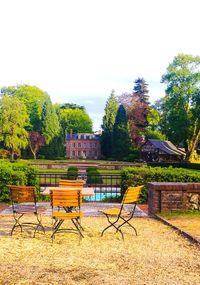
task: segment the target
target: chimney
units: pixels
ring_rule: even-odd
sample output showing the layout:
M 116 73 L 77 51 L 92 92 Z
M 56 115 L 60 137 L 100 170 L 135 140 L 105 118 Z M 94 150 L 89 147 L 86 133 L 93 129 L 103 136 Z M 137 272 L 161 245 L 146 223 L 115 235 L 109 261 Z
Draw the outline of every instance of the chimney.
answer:
M 72 129 L 70 129 L 70 139 L 72 139 Z

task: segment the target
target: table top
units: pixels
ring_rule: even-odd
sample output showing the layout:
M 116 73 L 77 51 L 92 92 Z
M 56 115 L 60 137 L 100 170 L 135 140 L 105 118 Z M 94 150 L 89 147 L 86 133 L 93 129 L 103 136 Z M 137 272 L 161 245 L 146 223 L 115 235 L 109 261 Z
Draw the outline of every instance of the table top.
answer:
M 50 191 L 54 189 L 55 190 L 61 190 L 59 191 L 66 190 L 82 190 L 82 195 L 85 196 L 93 196 L 95 195 L 94 190 L 94 188 L 90 187 L 82 187 L 84 188 L 78 187 L 72 187 L 74 188 L 70 187 L 46 187 L 46 189 L 41 193 L 44 195 L 48 195 L 46 196 L 50 195 Z

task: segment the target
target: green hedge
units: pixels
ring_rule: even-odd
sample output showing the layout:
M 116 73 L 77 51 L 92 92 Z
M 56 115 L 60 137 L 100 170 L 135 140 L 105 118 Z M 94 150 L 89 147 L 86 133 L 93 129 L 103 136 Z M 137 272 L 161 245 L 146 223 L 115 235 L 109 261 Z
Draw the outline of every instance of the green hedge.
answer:
M 168 162 L 148 162 L 147 165 L 153 167 L 169 167 L 171 166 L 175 168 L 184 168 L 189 169 L 200 170 L 200 164 L 198 163 L 192 163 L 182 162 L 180 163 L 176 162 L 172 163 Z
M 134 167 L 128 167 L 130 168 L 125 168 L 121 170 L 121 183 L 122 193 L 130 186 L 144 185 L 144 189 L 142 192 L 140 201 L 143 202 L 147 202 L 147 183 L 150 182 L 200 182 L 200 172 L 198 171 L 191 171 L 186 169 L 169 167 L 168 168 L 154 167 L 140 167 L 142 168 Z
M 78 176 L 78 171 L 79 171 L 77 167 L 75 166 L 70 166 L 69 168 L 68 166 L 67 175 L 67 179 L 74 180 L 76 180 Z
M 87 173 L 87 184 L 99 184 L 103 183 L 103 181 L 102 177 L 100 173 L 96 167 L 88 167 L 86 171 Z
M 15 162 L 12 163 L 7 161 L 0 161 L 0 202 L 10 202 L 10 198 L 9 189 L 6 185 L 23 185 L 36 186 L 38 195 L 39 197 L 39 181 L 37 175 L 36 177 L 37 171 L 37 169 L 33 167 L 27 165 L 27 164 Z

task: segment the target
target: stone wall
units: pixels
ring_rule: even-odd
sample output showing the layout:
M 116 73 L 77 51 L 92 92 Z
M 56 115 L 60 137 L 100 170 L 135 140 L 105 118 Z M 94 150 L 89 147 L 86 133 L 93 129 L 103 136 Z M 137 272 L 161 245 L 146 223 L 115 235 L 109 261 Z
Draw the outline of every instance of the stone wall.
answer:
M 155 214 L 161 212 L 177 211 L 200 210 L 200 183 L 190 183 L 168 182 L 153 182 L 148 184 L 148 202 L 149 214 Z

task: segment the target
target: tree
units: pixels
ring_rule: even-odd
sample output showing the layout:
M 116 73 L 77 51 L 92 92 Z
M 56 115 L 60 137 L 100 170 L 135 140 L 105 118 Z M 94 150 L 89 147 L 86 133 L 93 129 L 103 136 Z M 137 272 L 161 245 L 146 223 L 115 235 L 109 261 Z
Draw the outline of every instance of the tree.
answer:
M 73 133 L 91 133 L 92 131 L 92 121 L 88 114 L 84 111 L 78 108 L 79 109 L 74 109 L 69 108 L 65 109 L 60 109 L 59 114 L 60 112 L 60 121 L 64 138 L 65 138 L 67 132 L 68 134 L 72 129 Z
M 134 81 L 135 85 L 133 89 L 132 104 L 129 106 L 128 111 L 128 116 L 130 128 L 131 138 L 132 138 L 133 146 L 137 148 L 141 146 L 141 145 L 144 141 L 144 137 L 147 130 L 148 122 L 147 118 L 149 110 L 149 104 L 148 85 L 144 79 L 143 78 L 139 78 Z
M 5 94 L 2 98 L 1 103 L 0 126 L 1 132 L 1 136 L 3 140 L 5 147 L 9 149 L 11 152 L 11 159 L 13 160 L 14 159 L 14 155 L 15 153 L 19 154 L 21 150 L 25 148 L 28 144 L 28 134 L 25 128 L 28 124 L 29 120 L 25 104 L 15 97 L 11 97 Z
M 29 145 L 32 153 L 34 157 L 35 160 L 36 158 L 36 156 L 38 152 L 42 145 L 43 146 L 45 144 L 45 140 L 43 136 L 38 132 L 34 131 L 30 131 L 32 132 L 29 132 L 28 141 L 29 139 Z
M 117 111 L 117 113 L 115 121 L 113 128 L 113 132 L 112 149 L 112 156 L 113 158 L 118 160 L 122 160 L 126 159 L 129 154 L 131 146 L 131 141 L 129 133 L 128 119 L 127 118 L 126 111 L 123 105 L 120 105 Z
M 47 93 L 42 91 L 42 90 L 35 86 L 27 85 L 20 85 L 22 86 L 17 86 L 14 95 L 20 99 L 22 101 L 23 101 L 26 106 L 29 117 L 30 123 L 29 127 L 26 129 L 29 131 L 37 131 L 41 133 L 42 129 L 42 114 L 43 106 L 45 102 L 48 98 L 50 99 L 49 95 Z
M 101 148 L 102 156 L 103 154 L 106 158 L 110 158 L 112 154 L 112 136 L 113 128 L 115 121 L 118 108 L 118 103 L 114 93 L 114 91 L 113 89 L 106 103 L 105 110 L 105 114 L 103 118 L 102 130 L 101 143 Z
M 60 133 L 60 126 L 59 122 L 58 117 L 55 110 L 49 97 L 47 97 L 43 105 L 42 114 L 42 134 L 44 137 L 47 144 L 49 144 L 53 139 L 55 137 Z
M 171 140 L 176 144 L 184 144 L 186 151 L 186 160 L 190 160 L 200 139 L 200 122 L 199 109 L 200 104 L 199 100 L 200 94 L 200 72 L 199 68 L 200 64 L 200 57 L 198 56 L 180 54 L 175 57 L 172 63 L 168 66 L 166 74 L 163 75 L 161 82 L 167 84 L 166 95 L 162 103 L 161 110 L 162 108 L 162 126 L 163 130 L 169 138 Z
M 133 94 L 138 96 L 140 101 L 145 103 L 149 104 L 149 97 L 148 93 L 149 93 L 148 89 L 148 85 L 144 79 L 145 78 L 139 78 L 134 81 L 135 85 L 133 89 Z
M 166 136 L 160 131 L 159 122 L 160 124 L 160 115 L 158 111 L 154 108 L 153 107 L 149 107 L 149 112 L 147 117 L 148 125 L 147 130 L 145 134 L 145 139 L 151 139 L 166 140 Z

